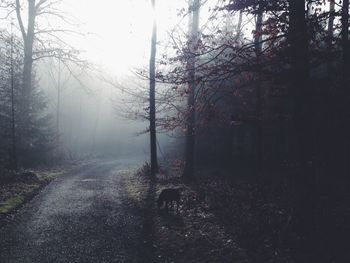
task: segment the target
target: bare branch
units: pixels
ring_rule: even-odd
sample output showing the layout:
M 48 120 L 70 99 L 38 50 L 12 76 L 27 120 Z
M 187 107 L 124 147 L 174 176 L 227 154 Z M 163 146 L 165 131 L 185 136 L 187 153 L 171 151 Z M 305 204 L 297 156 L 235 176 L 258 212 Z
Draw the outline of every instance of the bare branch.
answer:
M 24 39 L 26 39 L 27 36 L 24 26 L 21 13 L 21 9 L 20 0 L 16 0 L 16 7 L 15 5 L 16 13 L 17 17 L 20 28 L 23 38 Z

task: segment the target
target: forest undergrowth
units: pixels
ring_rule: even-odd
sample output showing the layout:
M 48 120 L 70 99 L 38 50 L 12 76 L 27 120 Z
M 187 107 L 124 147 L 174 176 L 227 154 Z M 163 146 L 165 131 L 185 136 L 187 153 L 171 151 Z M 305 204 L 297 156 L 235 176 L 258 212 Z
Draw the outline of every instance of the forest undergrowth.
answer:
M 249 262 L 245 250 L 240 247 L 236 235 L 232 234 L 211 210 L 209 204 L 202 197 L 194 186 L 189 184 L 185 184 L 177 173 L 167 176 L 163 173 L 159 173 L 156 179 L 156 197 L 163 188 L 180 188 L 182 193 L 182 200 L 179 209 L 175 208 L 166 211 L 163 209 L 158 210 L 153 203 L 153 207 L 157 212 L 153 214 L 153 229 L 154 233 L 152 234 L 154 259 L 155 262 Z M 148 173 L 147 167 L 140 170 L 139 175 L 142 176 Z M 155 199 L 147 201 L 155 203 Z
M 157 175 L 156 190 L 157 196 L 163 188 L 180 188 L 182 195 L 180 209 L 171 209 L 167 212 L 163 209 L 157 211 L 154 217 L 154 252 L 158 262 L 317 262 L 341 262 L 346 256 L 345 240 L 336 240 L 332 237 L 338 236 L 343 230 L 343 236 L 347 233 L 345 229 L 341 230 L 336 227 L 345 224 L 341 223 L 336 225 L 336 221 L 345 221 L 347 216 L 346 202 L 338 202 L 338 206 L 333 208 L 331 219 L 323 215 L 324 210 L 321 204 L 314 208 L 315 221 L 314 226 L 315 230 L 306 233 L 298 229 L 294 220 L 293 200 L 290 195 L 289 190 L 283 184 L 259 186 L 254 180 L 248 180 L 240 178 L 234 178 L 222 169 L 198 169 L 197 180 L 190 182 L 183 182 L 180 171 L 162 172 Z

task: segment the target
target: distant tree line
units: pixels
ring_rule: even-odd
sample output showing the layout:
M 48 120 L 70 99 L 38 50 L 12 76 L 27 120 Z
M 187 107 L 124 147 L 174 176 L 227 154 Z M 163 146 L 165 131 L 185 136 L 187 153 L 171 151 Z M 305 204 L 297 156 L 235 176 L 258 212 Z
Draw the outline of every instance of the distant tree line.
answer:
M 43 59 L 57 59 L 66 64 L 70 62 L 78 64 L 84 62 L 79 59 L 79 53 L 63 40 L 62 34 L 70 30 L 62 28 L 54 28 L 47 21 L 51 18 L 59 19 L 64 24 L 71 23 L 58 8 L 60 1 L 42 0 L 1 0 L 0 7 L 3 17 L 2 22 L 3 26 L 0 37 L 0 44 L 1 48 L 0 55 L 1 62 L 0 69 L 1 92 L 0 101 L 0 168 L 6 168 L 15 170 L 25 167 L 32 167 L 53 162 L 58 157 L 59 135 L 48 110 L 47 99 L 39 87 L 36 71 L 36 62 Z
M 2 47 L 1 58 L 1 84 L 0 88 L 1 92 L 0 113 L 1 119 L 0 123 L 1 137 L 1 153 L 0 151 L 1 166 L 12 169 L 16 169 L 20 167 L 32 167 L 36 165 L 48 163 L 53 156 L 54 149 L 57 147 L 57 136 L 51 123 L 51 118 L 46 110 L 47 106 L 47 102 L 45 96 L 38 88 L 37 81 L 34 74 L 30 96 L 25 98 L 31 104 L 25 113 L 22 104 L 23 97 L 22 88 L 23 51 L 21 48 L 21 40 L 5 31 L 4 30 L 1 34 L 1 43 Z

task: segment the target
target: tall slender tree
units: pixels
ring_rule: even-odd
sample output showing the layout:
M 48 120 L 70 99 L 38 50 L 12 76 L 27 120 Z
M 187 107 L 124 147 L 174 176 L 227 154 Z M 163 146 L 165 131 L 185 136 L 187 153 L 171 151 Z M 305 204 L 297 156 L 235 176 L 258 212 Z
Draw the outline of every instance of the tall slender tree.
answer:
M 296 192 L 295 193 L 296 202 L 295 203 L 296 207 L 295 211 L 297 225 L 304 231 L 310 230 L 310 223 L 312 219 L 312 211 L 311 196 L 313 183 L 312 180 L 314 163 L 313 162 L 313 142 L 312 119 L 312 94 L 311 85 L 308 85 L 309 75 L 309 59 L 308 40 L 305 4 L 305 0 L 294 0 L 289 2 L 289 33 L 288 37 L 290 48 L 291 77 L 290 82 L 290 90 L 294 99 L 294 124 L 296 129 L 297 149 L 297 159 L 300 167 L 295 179 Z
M 340 110 L 342 117 L 340 126 L 340 130 L 343 136 L 341 136 L 345 143 L 339 144 L 343 146 L 338 148 L 343 148 L 341 152 L 342 156 L 346 156 L 343 162 L 348 164 L 344 168 L 343 174 L 349 175 L 350 167 L 349 161 L 350 155 L 350 138 L 349 131 L 350 133 L 349 115 L 349 111 L 347 108 L 349 104 L 350 98 L 349 80 L 350 56 L 349 33 L 349 0 L 343 0 L 343 3 L 341 13 L 341 20 L 342 28 L 341 32 L 342 52 L 342 86 L 340 94 L 340 98 L 343 100 L 342 104 L 342 109 Z M 348 180 L 350 184 L 350 179 L 348 179 Z
M 237 43 L 240 38 L 242 34 L 242 27 L 243 13 L 241 9 L 239 12 L 237 25 L 236 30 L 235 44 L 236 43 Z
M 56 123 L 57 133 L 61 132 L 60 131 L 60 116 L 61 98 L 61 61 L 58 61 L 58 68 L 57 85 L 57 100 L 56 117 Z
M 343 79 L 344 89 L 347 89 L 347 77 L 349 66 L 350 51 L 349 42 L 349 0 L 343 0 L 342 12 L 341 17 L 342 28 L 341 33 L 342 44 L 343 54 L 342 58 L 343 68 Z
M 155 14 L 153 20 L 152 34 L 151 45 L 151 51 L 149 68 L 150 74 L 149 78 L 150 78 L 149 102 L 150 103 L 149 108 L 150 132 L 150 142 L 151 164 L 151 175 L 154 176 L 158 171 L 157 149 L 156 128 L 156 103 L 155 98 L 156 76 L 156 63 L 157 41 L 157 22 Z M 156 9 L 156 5 L 155 0 L 151 0 L 151 2 L 154 13 Z
M 335 0 L 330 0 L 329 5 L 329 12 L 328 29 L 327 27 L 328 35 L 328 46 L 331 47 L 332 43 L 332 39 L 334 35 L 334 28 L 335 10 Z
M 297 0 L 295 1 L 289 1 L 289 8 L 290 20 L 289 31 L 290 57 L 291 65 L 291 91 L 294 95 L 295 101 L 295 116 L 297 132 L 300 163 L 304 166 L 309 160 L 308 149 L 309 141 L 306 135 L 310 132 L 307 129 L 308 116 L 306 115 L 307 111 L 308 99 L 310 96 L 310 87 L 307 86 L 308 75 L 309 70 L 308 63 L 308 47 L 307 28 L 305 14 L 305 0 Z
M 262 92 L 261 77 L 261 73 L 258 69 L 256 80 L 256 96 L 257 94 L 256 103 L 256 119 L 257 129 L 256 134 L 257 132 L 256 139 L 257 171 L 261 175 L 263 167 L 263 125 L 262 121 L 263 117 L 263 99 Z M 260 68 L 261 59 L 260 58 L 262 54 L 262 37 L 263 15 L 263 10 L 260 1 L 257 9 L 256 22 L 254 38 L 255 52 L 257 60 L 258 68 Z
M 60 36 L 61 33 L 68 32 L 64 29 L 52 28 L 50 23 L 43 25 L 39 23 L 45 18 L 47 21 L 51 17 L 60 19 L 62 23 L 66 25 L 69 24 L 68 20 L 64 15 L 60 13 L 58 6 L 61 0 L 11 0 L 8 2 L 14 2 L 8 6 L 13 6 L 16 14 L 18 24 L 22 35 L 24 56 L 23 60 L 22 87 L 23 110 L 27 112 L 26 108 L 30 107 L 30 93 L 32 92 L 33 76 L 33 66 L 34 62 L 42 58 L 53 57 L 66 61 L 69 61 L 81 66 L 84 66 L 85 62 L 79 59 L 78 56 L 79 52 L 66 43 Z M 24 6 L 23 2 L 27 2 Z M 69 32 L 73 32 L 72 30 L 68 30 Z
M 13 28 L 13 24 L 11 21 L 11 35 L 10 46 L 11 44 L 10 51 L 10 74 L 11 82 L 10 80 L 11 90 L 11 137 L 12 151 L 11 155 L 12 163 L 12 168 L 15 170 L 19 169 L 18 168 L 17 146 L 16 129 L 15 105 L 15 89 L 14 78 L 15 80 L 14 71 L 14 40 L 12 28 Z
M 189 179 L 194 177 L 195 157 L 195 127 L 196 111 L 195 94 L 197 82 L 196 77 L 196 64 L 199 35 L 199 16 L 201 0 L 194 0 L 190 1 L 189 8 L 190 13 L 189 28 L 188 55 L 188 61 L 187 65 L 188 75 L 188 93 L 187 108 L 188 114 L 187 119 L 186 140 L 184 177 Z
M 25 25 L 22 18 L 22 8 L 20 0 L 16 0 L 15 7 L 18 23 L 20 27 L 24 44 L 24 56 L 22 80 L 23 84 L 23 97 L 25 100 L 23 102 L 25 107 L 29 107 L 29 100 L 24 98 L 30 98 L 32 83 L 33 56 L 33 51 L 35 32 L 35 25 L 38 12 L 39 12 L 40 6 L 46 2 L 48 2 L 44 0 L 40 0 L 36 5 L 36 0 L 28 0 L 27 26 L 27 29 L 25 29 Z

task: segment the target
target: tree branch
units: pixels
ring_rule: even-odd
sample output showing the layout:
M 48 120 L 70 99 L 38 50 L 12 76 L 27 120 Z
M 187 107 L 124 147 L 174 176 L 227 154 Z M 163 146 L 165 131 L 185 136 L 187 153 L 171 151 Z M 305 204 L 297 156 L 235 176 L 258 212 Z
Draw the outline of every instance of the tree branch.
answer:
M 16 7 L 15 5 L 16 13 L 17 17 L 21 32 L 24 40 L 26 40 L 27 36 L 24 26 L 21 14 L 21 8 L 20 1 L 18 0 L 16 0 Z

